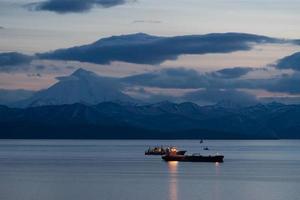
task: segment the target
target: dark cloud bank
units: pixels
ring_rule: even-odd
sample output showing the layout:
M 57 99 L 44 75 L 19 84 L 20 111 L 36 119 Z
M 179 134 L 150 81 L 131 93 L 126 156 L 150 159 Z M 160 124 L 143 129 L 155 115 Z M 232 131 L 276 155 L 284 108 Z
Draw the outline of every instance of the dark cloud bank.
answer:
M 101 39 L 91 44 L 64 49 L 59 49 L 51 52 L 43 53 L 39 53 L 34 56 L 25 55 L 17 52 L 0 53 L 0 68 L 7 70 L 15 70 L 19 67 L 24 67 L 24 64 L 28 64 L 34 59 L 45 59 L 56 60 L 77 61 L 101 64 L 107 64 L 114 61 L 121 61 L 130 63 L 145 64 L 159 64 L 167 60 L 175 60 L 179 55 L 188 54 L 224 53 L 229 53 L 244 50 L 251 50 L 253 43 L 268 43 L 281 42 L 280 40 L 271 38 L 264 36 L 240 33 L 217 33 L 202 35 L 189 35 L 170 37 L 165 37 L 153 36 L 142 33 L 137 33 L 137 34 L 114 36 Z M 250 69 L 244 68 L 237 68 L 233 69 L 229 69 L 217 72 L 215 75 L 231 78 L 247 72 Z M 229 70 L 230 76 L 227 75 Z M 231 71 L 234 70 L 235 74 Z
M 212 74 L 213 75 L 217 77 L 224 78 L 238 78 L 242 76 L 247 74 L 249 72 L 254 70 L 253 68 L 247 67 L 236 67 L 234 68 L 228 68 L 220 70 L 217 71 Z
M 36 3 L 32 3 L 28 5 L 31 10 L 44 11 L 49 11 L 58 13 L 62 14 L 69 13 L 79 13 L 86 12 L 90 10 L 94 7 L 96 6 L 104 8 L 107 8 L 115 6 L 124 4 L 128 2 L 127 0 L 47 0 L 40 2 Z
M 295 53 L 280 60 L 278 62 L 276 65 L 277 68 L 282 69 L 291 69 L 295 70 L 300 71 L 300 52 L 296 52 L 298 53 Z
M 293 94 L 300 94 L 300 73 L 296 72 L 291 75 L 284 75 L 273 78 L 263 79 L 239 79 L 235 70 L 240 68 L 233 68 L 229 70 L 226 69 L 226 76 L 224 77 L 215 75 L 215 74 L 225 70 L 221 70 L 216 72 L 201 74 L 194 70 L 190 69 L 180 68 L 174 69 L 164 69 L 159 71 L 141 74 L 128 77 L 124 78 L 123 81 L 131 84 L 145 86 L 165 88 L 179 88 L 183 89 L 194 88 L 203 88 L 211 90 L 220 89 L 230 90 L 239 89 L 261 89 L 273 92 L 283 92 Z M 240 75 L 244 75 L 246 73 L 240 73 Z M 228 78 L 226 77 L 236 77 L 234 78 Z
M 159 95 L 149 97 L 150 100 L 161 99 L 168 100 L 168 98 L 175 101 L 191 101 L 200 104 L 209 104 L 221 101 L 228 101 L 236 103 L 249 104 L 254 104 L 258 102 L 268 102 L 275 101 L 287 103 L 299 103 L 299 98 L 294 98 L 286 96 L 285 98 L 262 98 L 258 99 L 254 94 L 250 94 L 247 90 L 251 89 L 254 90 L 263 90 L 271 92 L 280 92 L 295 95 L 300 95 L 300 73 L 298 72 L 288 75 L 283 75 L 271 78 L 261 79 L 242 79 L 241 76 L 246 75 L 248 70 L 248 72 L 261 69 L 256 69 L 246 68 L 242 70 L 238 67 L 236 68 L 225 69 L 214 72 L 201 74 L 194 70 L 182 68 L 172 69 L 164 69 L 159 71 L 147 73 L 126 77 L 122 79 L 123 82 L 128 84 L 141 86 L 142 87 L 155 87 L 169 89 L 174 89 L 178 88 L 183 89 L 189 89 L 193 88 L 198 90 L 189 93 L 179 98 L 171 98 L 167 96 Z M 226 71 L 225 76 L 221 73 Z
M 9 72 L 14 71 L 28 67 L 28 64 L 30 64 L 34 57 L 30 56 L 15 52 L 9 52 L 5 53 L 0 53 L 0 71 L 5 72 Z
M 65 49 L 61 49 L 51 52 L 38 54 L 37 56 L 44 59 L 70 60 L 100 64 L 106 64 L 115 61 L 120 61 L 141 64 L 158 64 L 168 60 L 175 60 L 179 55 L 186 54 L 227 53 L 244 50 L 250 50 L 253 43 L 272 43 L 279 42 L 279 40 L 263 36 L 240 33 L 216 33 L 204 35 L 190 35 L 170 37 L 165 37 L 153 36 L 141 33 L 136 34 L 117 36 L 101 39 L 91 44 Z

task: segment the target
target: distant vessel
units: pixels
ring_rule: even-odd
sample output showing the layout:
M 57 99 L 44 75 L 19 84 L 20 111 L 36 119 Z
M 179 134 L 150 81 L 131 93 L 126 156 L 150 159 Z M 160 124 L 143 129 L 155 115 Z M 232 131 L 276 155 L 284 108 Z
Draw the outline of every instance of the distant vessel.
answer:
M 163 155 L 167 152 L 166 151 L 162 146 L 160 147 L 157 146 L 152 148 L 149 147 L 148 150 L 145 151 L 145 155 Z
M 209 150 L 209 148 L 207 147 L 203 147 L 203 150 Z
M 162 146 L 160 147 L 157 146 L 152 148 L 149 147 L 148 150 L 145 151 L 145 155 L 164 155 L 168 152 L 173 152 L 173 154 L 178 155 L 183 155 L 187 152 L 184 150 L 177 150 L 177 148 L 175 147 L 171 147 L 163 148 Z
M 201 139 L 200 142 L 201 145 L 203 143 L 203 139 Z
M 162 156 L 162 159 L 168 162 L 171 161 L 189 162 L 215 162 L 222 163 L 224 158 L 224 156 L 222 155 L 210 155 L 206 156 L 198 154 L 186 155 L 179 155 L 172 151 L 168 151 L 167 150 L 166 155 Z
M 224 158 L 224 156 L 220 155 L 210 156 L 212 155 L 206 156 L 200 155 L 196 155 L 192 154 L 194 155 L 168 155 L 162 156 L 162 159 L 168 162 L 171 161 L 189 162 L 215 162 L 222 163 Z

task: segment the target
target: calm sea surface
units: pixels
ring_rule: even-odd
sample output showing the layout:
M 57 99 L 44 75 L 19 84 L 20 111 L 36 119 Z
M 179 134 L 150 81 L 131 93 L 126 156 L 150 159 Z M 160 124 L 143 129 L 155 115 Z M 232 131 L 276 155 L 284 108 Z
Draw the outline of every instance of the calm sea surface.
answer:
M 0 200 L 151 200 L 155 199 L 168 200 L 293 200 L 300 199 L 300 141 L 283 140 L 273 141 L 204 141 L 202 147 L 198 140 L 180 140 L 174 141 L 148 140 L 102 140 L 86 141 L 64 140 L 0 140 Z M 204 154 L 212 154 L 217 152 L 225 155 L 225 162 L 221 164 L 211 163 L 167 163 L 161 160 L 160 156 L 144 156 L 144 150 L 153 145 L 174 145 L 191 152 L 200 152 Z M 207 146 L 212 150 L 206 151 L 201 150 L 203 145 Z

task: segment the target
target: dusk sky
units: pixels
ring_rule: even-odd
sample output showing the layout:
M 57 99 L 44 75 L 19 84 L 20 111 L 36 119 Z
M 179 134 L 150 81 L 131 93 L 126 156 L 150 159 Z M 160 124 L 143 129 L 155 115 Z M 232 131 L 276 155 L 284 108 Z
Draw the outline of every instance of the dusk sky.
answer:
M 138 89 L 143 89 L 143 93 L 159 95 L 182 95 L 181 90 L 232 90 L 258 98 L 265 97 L 277 100 L 289 98 L 300 100 L 299 71 L 300 56 L 296 55 L 279 63 L 284 58 L 300 51 L 299 41 L 300 37 L 300 1 L 296 0 L 158 0 L 88 0 L 84 1 L 76 0 L 0 0 L 0 89 L 18 89 L 37 90 L 46 88 L 58 81 L 56 77 L 69 75 L 78 68 L 82 68 L 93 71 L 102 76 L 127 77 L 129 81 L 135 75 L 146 76 L 159 76 L 153 84 L 150 79 L 148 83 L 138 81 L 126 89 L 128 93 L 139 96 Z M 172 43 L 169 50 L 165 50 L 165 57 L 143 51 L 144 61 L 123 54 L 121 58 L 108 54 L 106 58 L 100 57 L 97 61 L 87 58 L 87 52 L 77 58 L 68 51 L 63 54 L 42 54 L 58 49 L 90 44 L 102 38 L 139 33 L 165 37 L 197 35 L 226 32 L 247 33 L 266 36 L 271 38 L 284 39 L 279 41 L 259 41 L 249 40 L 241 41 L 242 46 L 221 50 L 192 50 L 188 47 L 172 54 Z M 207 78 L 212 79 L 216 78 L 215 74 L 230 73 L 238 73 L 233 76 L 226 74 L 226 83 L 233 82 L 227 87 L 218 87 L 212 84 L 206 85 L 202 84 L 190 86 L 165 86 L 165 81 L 176 81 L 178 77 L 174 78 L 174 72 L 169 73 L 171 69 L 180 74 L 180 79 L 189 81 L 191 77 L 185 77 L 187 70 L 199 74 L 199 79 Z M 138 35 L 136 41 L 143 47 L 143 40 L 152 40 L 151 36 Z M 101 52 L 108 52 L 112 49 L 102 47 Z M 258 79 L 261 83 L 254 86 L 251 81 L 257 83 Z M 191 44 L 199 42 L 191 38 Z M 16 52 L 16 55 L 5 54 L 9 52 Z M 212 42 L 212 46 L 221 44 Z M 248 80 L 247 84 L 239 81 Z M 219 78 L 211 83 L 219 82 Z
M 296 0 L 217 0 L 212 1 L 202 0 L 133 0 L 123 1 L 118 5 L 106 8 L 102 8 L 96 4 L 92 4 L 90 9 L 82 10 L 82 12 L 75 12 L 71 11 L 60 14 L 52 11 L 40 10 L 33 10 L 31 3 L 42 2 L 37 0 L 0 0 L 0 25 L 2 28 L 0 34 L 1 51 L 19 51 L 31 53 L 81 44 L 85 44 L 107 36 L 141 32 L 157 35 L 176 35 L 201 34 L 215 32 L 244 32 L 283 38 L 299 38 L 300 28 L 298 25 L 300 22 L 300 2 Z

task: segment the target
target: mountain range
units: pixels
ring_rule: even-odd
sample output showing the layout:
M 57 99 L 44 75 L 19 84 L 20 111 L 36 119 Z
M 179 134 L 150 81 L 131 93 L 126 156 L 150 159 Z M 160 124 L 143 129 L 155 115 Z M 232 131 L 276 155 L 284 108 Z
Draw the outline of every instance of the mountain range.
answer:
M 225 104 L 219 104 L 208 106 L 201 106 L 189 102 L 177 104 L 165 101 L 159 103 L 144 105 L 122 104 L 111 102 L 104 102 L 94 105 L 89 105 L 77 103 L 73 104 L 29 107 L 27 108 L 11 108 L 4 106 L 0 106 L 0 125 L 1 131 L 0 138 L 29 138 L 74 139 L 198 139 L 202 138 L 207 139 L 300 139 L 300 105 L 286 105 L 277 103 L 265 104 L 259 104 L 252 106 L 243 107 Z

